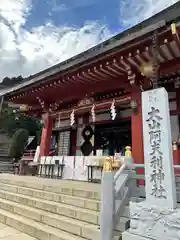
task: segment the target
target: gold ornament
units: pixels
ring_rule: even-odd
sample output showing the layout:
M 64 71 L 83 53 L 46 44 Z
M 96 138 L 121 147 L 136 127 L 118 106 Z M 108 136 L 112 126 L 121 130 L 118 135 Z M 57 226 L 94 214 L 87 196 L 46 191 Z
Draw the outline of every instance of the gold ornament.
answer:
M 153 73 L 153 65 L 150 61 L 149 63 L 145 63 L 141 65 L 140 70 L 142 75 L 147 77 L 151 77 Z
M 103 169 L 104 172 L 112 172 L 113 168 L 112 166 L 112 162 L 111 158 L 107 158 L 104 162 Z
M 131 147 L 130 146 L 126 146 L 125 149 L 125 157 L 132 157 Z
M 29 109 L 28 105 L 24 105 L 26 104 L 20 106 L 20 111 L 24 111 L 23 112 L 30 110 Z

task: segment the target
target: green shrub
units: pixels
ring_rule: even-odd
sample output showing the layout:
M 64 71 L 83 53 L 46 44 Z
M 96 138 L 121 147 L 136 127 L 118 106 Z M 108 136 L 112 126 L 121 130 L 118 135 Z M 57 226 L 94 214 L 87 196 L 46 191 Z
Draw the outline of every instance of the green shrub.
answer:
M 9 150 L 9 157 L 12 157 L 15 161 L 16 162 L 21 159 L 22 156 L 26 145 L 27 145 L 29 135 L 27 130 L 25 129 L 20 129 L 18 130 L 14 133 L 14 134 L 12 138 L 12 140 Z

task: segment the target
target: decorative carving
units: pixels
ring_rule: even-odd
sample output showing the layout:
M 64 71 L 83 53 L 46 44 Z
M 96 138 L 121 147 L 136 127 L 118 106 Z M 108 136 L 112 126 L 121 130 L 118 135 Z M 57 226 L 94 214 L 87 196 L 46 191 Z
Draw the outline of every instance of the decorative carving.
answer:
M 78 108 L 79 107 L 90 105 L 93 104 L 94 99 L 92 98 L 84 98 L 86 99 L 82 99 L 78 104 Z
M 144 201 L 146 202 L 138 203 L 130 203 L 130 208 L 131 222 L 129 231 L 132 233 L 139 235 L 143 237 L 148 237 L 150 238 L 160 240 L 158 239 L 169 240 L 179 240 L 180 238 L 180 209 L 176 208 L 177 209 L 169 209 L 164 207 L 160 208 L 159 206 L 150 206 L 148 202 Z

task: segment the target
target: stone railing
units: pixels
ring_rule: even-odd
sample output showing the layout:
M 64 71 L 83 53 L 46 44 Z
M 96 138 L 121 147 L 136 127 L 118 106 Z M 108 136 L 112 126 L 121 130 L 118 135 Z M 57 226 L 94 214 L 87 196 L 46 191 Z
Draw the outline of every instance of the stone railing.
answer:
M 146 196 L 145 189 L 145 179 L 144 168 L 144 164 L 135 164 L 134 167 L 136 171 L 136 173 L 131 177 L 133 177 L 135 181 L 135 185 L 132 193 L 132 197 L 146 198 L 144 197 Z M 180 165 L 174 165 L 175 178 L 176 184 L 177 202 L 180 202 Z
M 132 159 L 131 154 L 126 151 L 125 156 L 120 159 L 120 167 L 118 171 L 113 171 L 115 166 L 117 170 L 117 164 L 111 158 L 107 158 L 104 164 L 102 179 L 101 196 L 101 209 L 100 226 L 101 240 L 113 240 L 113 231 L 116 227 L 120 220 L 120 216 L 122 215 L 125 206 L 128 202 L 135 184 L 135 178 L 132 176 L 135 175 L 135 171 L 133 169 L 133 163 Z

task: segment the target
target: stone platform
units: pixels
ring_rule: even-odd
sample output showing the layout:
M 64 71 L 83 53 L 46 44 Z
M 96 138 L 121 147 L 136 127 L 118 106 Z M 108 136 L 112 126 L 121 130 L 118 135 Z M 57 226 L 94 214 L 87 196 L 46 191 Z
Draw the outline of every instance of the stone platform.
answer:
M 180 239 L 180 210 L 179 205 L 175 208 L 174 209 L 166 208 L 166 206 L 159 207 L 154 205 L 155 206 L 150 205 L 148 201 L 144 201 L 140 203 L 135 203 L 131 202 L 130 205 L 131 222 L 131 226 L 128 232 L 123 233 L 123 239 L 132 240 L 140 239 L 145 240 L 162 240 L 160 239 L 167 240 L 176 240 Z

